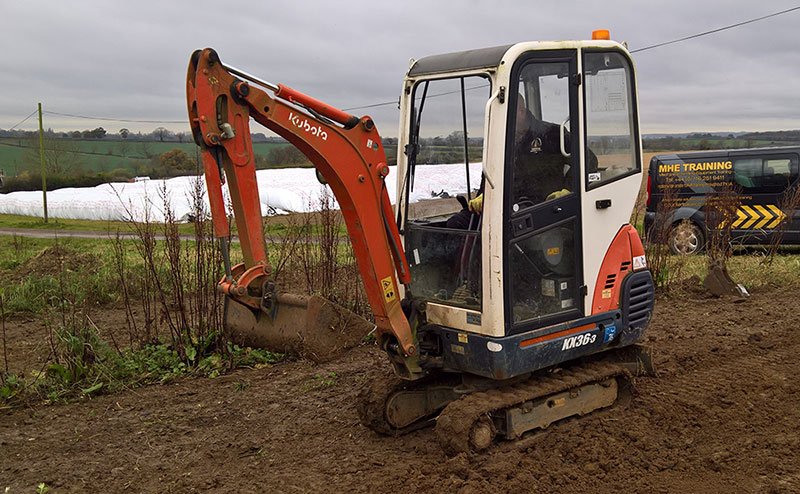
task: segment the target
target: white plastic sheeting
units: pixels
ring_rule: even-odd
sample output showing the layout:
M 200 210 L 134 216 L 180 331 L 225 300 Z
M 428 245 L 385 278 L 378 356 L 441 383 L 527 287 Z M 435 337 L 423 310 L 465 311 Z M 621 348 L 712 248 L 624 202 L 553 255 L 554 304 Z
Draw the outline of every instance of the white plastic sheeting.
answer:
M 203 177 L 177 177 L 164 180 L 146 180 L 129 183 L 112 183 L 86 188 L 66 188 L 47 192 L 48 215 L 52 218 L 106 220 L 165 221 L 165 197 L 177 219 L 186 219 L 192 212 L 193 192 L 199 181 L 207 207 Z M 325 187 L 318 183 L 314 168 L 292 168 L 256 171 L 263 214 L 281 214 L 291 212 L 307 212 L 320 209 L 324 201 Z M 449 195 L 466 193 L 466 173 L 464 164 L 447 164 L 443 165 L 419 165 L 415 172 L 415 186 L 411 196 L 412 202 L 431 198 L 445 190 Z M 43 217 L 41 191 L 0 194 L 0 214 L 11 214 Z M 386 180 L 390 200 L 394 205 L 396 193 L 396 167 L 390 167 L 390 173 Z M 477 188 L 480 182 L 481 163 L 470 163 L 470 179 L 473 190 Z

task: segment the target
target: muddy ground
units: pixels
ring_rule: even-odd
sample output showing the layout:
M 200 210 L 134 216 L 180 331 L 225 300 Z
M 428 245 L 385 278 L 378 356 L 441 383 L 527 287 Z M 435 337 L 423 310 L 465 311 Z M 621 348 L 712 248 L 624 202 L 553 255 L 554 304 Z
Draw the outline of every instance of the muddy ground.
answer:
M 0 489 L 7 493 L 32 492 L 42 481 L 54 492 L 481 492 L 659 493 L 800 492 L 800 387 L 798 357 L 800 350 L 800 329 L 795 290 L 773 288 L 760 291 L 744 303 L 706 298 L 690 291 L 658 299 L 656 314 L 647 338 L 658 352 L 659 377 L 637 379 L 638 395 L 626 406 L 559 423 L 514 443 L 501 443 L 487 454 L 446 457 L 428 429 L 402 437 L 382 437 L 362 427 L 356 418 L 355 398 L 361 388 L 388 368 L 381 354 L 373 347 L 358 347 L 339 360 L 318 366 L 306 361 L 287 362 L 267 369 L 242 370 L 218 379 L 187 379 L 168 385 L 147 387 L 72 404 L 0 411 Z

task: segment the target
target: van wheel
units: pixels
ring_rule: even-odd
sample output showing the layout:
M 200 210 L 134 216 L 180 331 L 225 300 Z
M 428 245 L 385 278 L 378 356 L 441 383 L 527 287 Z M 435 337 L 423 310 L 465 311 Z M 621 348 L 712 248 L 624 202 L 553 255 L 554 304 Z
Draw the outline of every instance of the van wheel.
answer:
M 703 250 L 705 243 L 704 235 L 699 226 L 688 220 L 684 220 L 671 227 L 669 238 L 669 246 L 672 253 L 679 255 L 692 255 L 698 253 Z

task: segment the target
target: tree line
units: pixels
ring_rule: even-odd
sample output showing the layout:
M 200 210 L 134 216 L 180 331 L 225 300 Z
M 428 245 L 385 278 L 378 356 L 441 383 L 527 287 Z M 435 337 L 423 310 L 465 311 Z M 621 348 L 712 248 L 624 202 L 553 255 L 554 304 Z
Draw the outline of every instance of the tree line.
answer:
M 111 132 L 101 126 L 93 129 L 89 129 L 69 131 L 56 131 L 51 128 L 46 129 L 43 134 L 45 138 L 56 139 L 89 140 L 120 141 L 120 140 L 143 141 L 174 142 L 183 143 L 192 141 L 191 132 L 175 131 L 162 127 L 158 127 L 149 132 L 134 132 L 126 128 L 121 128 L 116 132 Z M 38 137 L 38 130 L 8 130 L 0 128 L 0 138 L 18 138 L 22 139 Z M 262 133 L 251 133 L 251 138 L 254 143 L 286 143 L 287 141 L 279 137 L 269 137 Z
M 733 149 L 769 146 L 795 145 L 800 144 L 800 130 L 753 132 L 736 134 L 730 133 L 725 134 L 721 133 L 716 134 L 699 132 L 692 133 L 682 136 L 645 137 L 643 141 L 643 149 L 651 151 Z
M 134 132 L 126 128 L 121 128 L 116 133 L 110 132 L 101 126 L 91 129 L 68 131 L 55 131 L 49 128 L 43 132 L 44 138 L 55 139 L 92 140 L 125 140 L 171 142 L 189 142 L 192 138 L 190 132 L 175 132 L 164 127 L 159 127 L 150 132 Z M 24 139 L 34 137 L 38 138 L 38 131 L 18 130 L 8 130 L 0 129 L 0 138 L 19 138 Z

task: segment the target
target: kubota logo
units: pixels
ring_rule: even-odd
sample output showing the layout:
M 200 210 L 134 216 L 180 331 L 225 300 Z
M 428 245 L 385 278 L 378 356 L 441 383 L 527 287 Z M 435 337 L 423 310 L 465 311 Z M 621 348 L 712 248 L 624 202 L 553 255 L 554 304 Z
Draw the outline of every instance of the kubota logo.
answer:
M 290 112 L 288 118 L 291 123 L 297 127 L 315 136 L 319 137 L 323 140 L 327 140 L 328 134 L 318 125 L 312 125 L 306 118 L 302 118 L 298 115 L 296 115 Z

